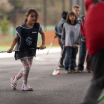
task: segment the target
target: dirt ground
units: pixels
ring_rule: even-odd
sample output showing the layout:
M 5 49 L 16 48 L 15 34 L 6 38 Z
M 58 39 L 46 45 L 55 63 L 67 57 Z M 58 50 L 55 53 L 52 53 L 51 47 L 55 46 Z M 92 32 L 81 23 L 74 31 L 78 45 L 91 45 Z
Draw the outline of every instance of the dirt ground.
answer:
M 50 45 L 50 43 L 51 43 L 54 36 L 55 36 L 55 32 L 53 31 L 45 31 L 46 39 L 46 45 Z M 53 43 L 53 45 L 59 45 L 58 42 L 58 38 L 56 38 Z

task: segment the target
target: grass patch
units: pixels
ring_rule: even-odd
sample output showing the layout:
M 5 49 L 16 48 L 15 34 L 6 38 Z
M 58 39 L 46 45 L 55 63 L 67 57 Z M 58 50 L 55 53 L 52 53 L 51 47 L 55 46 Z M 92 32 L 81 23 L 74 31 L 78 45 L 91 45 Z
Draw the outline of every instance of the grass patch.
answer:
M 59 47 L 61 46 L 58 45 L 52 45 L 52 48 Z M 46 48 L 49 48 L 50 45 L 46 45 Z M 36 46 L 39 47 L 41 45 Z
M 11 34 L 10 37 L 5 38 L 0 40 L 0 43 L 5 43 L 8 42 L 6 43 L 11 42 L 13 41 L 13 36 Z
M 11 46 L 0 46 L 0 51 L 7 51 L 10 47 Z
M 61 47 L 59 45 L 55 45 L 55 47 L 53 44 L 52 48 Z M 49 48 L 49 45 L 46 45 L 46 48 Z

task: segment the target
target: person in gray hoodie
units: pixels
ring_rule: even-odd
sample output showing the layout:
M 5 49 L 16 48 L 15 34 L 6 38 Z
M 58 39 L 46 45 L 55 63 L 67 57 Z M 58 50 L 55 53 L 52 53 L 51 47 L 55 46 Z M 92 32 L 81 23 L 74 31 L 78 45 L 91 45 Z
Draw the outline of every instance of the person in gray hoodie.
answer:
M 76 57 L 76 53 L 75 55 L 76 51 L 76 47 L 78 47 L 80 37 L 79 39 L 80 27 L 80 26 L 77 22 L 77 18 L 75 14 L 72 12 L 71 12 L 67 14 L 66 23 L 64 23 L 62 33 L 62 40 L 63 48 L 66 48 L 65 59 L 65 68 L 64 66 L 65 70 L 65 73 L 72 73 L 70 72 L 74 73 L 77 72 L 77 70 L 76 72 L 74 68 Z M 73 56 L 75 57 L 72 57 Z

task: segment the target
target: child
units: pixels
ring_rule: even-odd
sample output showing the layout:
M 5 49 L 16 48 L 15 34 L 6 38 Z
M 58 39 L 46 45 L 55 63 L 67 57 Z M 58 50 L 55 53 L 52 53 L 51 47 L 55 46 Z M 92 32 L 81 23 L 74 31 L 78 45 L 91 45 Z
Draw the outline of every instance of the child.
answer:
M 75 19 L 77 19 L 75 14 L 72 12 L 70 14 L 69 12 L 66 19 L 66 23 L 64 23 L 63 28 L 62 34 L 63 48 L 67 47 L 66 48 L 65 61 L 65 73 L 76 72 L 73 66 L 74 66 L 75 62 L 76 58 L 75 60 L 76 56 L 76 53 L 75 55 L 76 51 L 76 47 L 78 46 L 79 35 L 80 31 L 80 26 L 81 25 L 77 24 L 77 20 Z M 72 57 L 73 56 L 75 57 Z
M 80 12 L 80 8 L 81 9 L 79 5 L 74 5 L 72 8 L 72 12 L 74 12 L 77 18 L 77 21 L 80 25 L 81 21 L 81 20 L 78 16 Z
M 82 21 L 80 27 L 81 25 L 81 48 L 79 61 L 78 68 L 78 72 L 83 72 L 84 66 L 84 60 L 86 53 L 86 44 L 84 34 L 84 26 L 85 16 L 80 17 L 82 18 Z
M 11 47 L 8 51 L 8 53 L 11 53 L 16 43 L 17 43 L 16 50 L 20 50 L 15 52 L 15 60 L 20 59 L 24 67 L 16 76 L 12 77 L 11 78 L 11 87 L 14 89 L 16 89 L 17 85 L 17 81 L 23 76 L 23 84 L 21 88 L 21 90 L 30 91 L 31 91 L 34 89 L 28 86 L 30 85 L 27 84 L 28 76 L 32 63 L 34 55 L 35 57 L 36 55 L 37 40 L 38 38 L 38 33 L 39 31 L 42 37 L 42 46 L 41 44 L 40 49 L 44 49 L 45 47 L 45 35 L 43 31 L 42 32 L 42 28 L 37 21 L 38 17 L 38 13 L 34 9 L 30 9 L 27 13 L 26 18 L 23 24 L 22 24 L 16 28 L 17 33 L 14 39 L 13 40 Z M 23 49 L 28 49 L 26 50 L 21 50 Z M 34 48 L 33 50 L 31 49 Z
M 58 41 L 61 48 L 61 54 L 60 63 L 59 67 L 62 68 L 64 67 L 63 63 L 65 55 L 65 50 L 67 49 L 63 49 L 62 41 L 61 37 L 62 29 L 62 25 L 66 22 L 66 18 L 68 13 L 69 12 L 63 11 L 62 16 L 62 18 L 59 22 L 55 27 L 56 38 L 58 35 Z
M 80 51 L 80 58 L 79 57 L 78 72 L 83 72 L 83 69 L 84 69 L 84 61 L 86 56 L 86 64 L 88 65 L 86 66 L 88 73 L 92 73 L 91 66 L 88 63 L 87 61 L 88 60 L 88 56 L 86 52 L 87 50 L 86 49 L 85 31 L 84 30 L 85 27 L 84 28 L 85 16 L 80 17 L 82 18 L 82 22 L 81 22 L 81 33 L 82 35 L 81 35 L 81 51 Z M 87 56 L 86 55 L 87 55 Z

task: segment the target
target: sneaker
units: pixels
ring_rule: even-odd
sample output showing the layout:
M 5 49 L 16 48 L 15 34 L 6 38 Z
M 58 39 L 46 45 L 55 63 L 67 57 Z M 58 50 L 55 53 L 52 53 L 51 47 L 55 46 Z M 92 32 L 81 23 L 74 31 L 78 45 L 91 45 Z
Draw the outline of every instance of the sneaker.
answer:
M 93 75 L 93 71 L 92 70 L 88 70 L 88 73 L 92 73 Z
M 82 70 L 77 70 L 78 73 L 82 73 L 84 71 Z
M 92 67 L 86 67 L 86 68 L 88 72 L 89 73 L 93 73 L 92 69 L 90 68 Z
M 65 70 L 64 72 L 67 74 L 71 73 L 71 71 Z
M 59 65 L 60 68 L 64 68 L 64 65 Z
M 77 70 L 71 70 L 71 73 L 77 73 Z
M 25 85 L 23 84 L 21 88 L 22 91 L 33 91 L 33 87 L 32 89 L 29 85 Z
M 74 73 L 78 73 L 78 71 L 76 70 L 74 70 Z
M 14 83 L 15 77 L 16 76 L 12 77 L 11 78 L 11 88 L 15 90 L 16 90 L 17 84 L 17 82 Z

